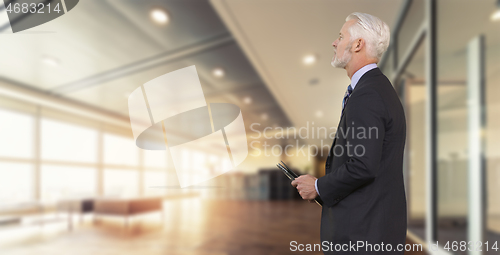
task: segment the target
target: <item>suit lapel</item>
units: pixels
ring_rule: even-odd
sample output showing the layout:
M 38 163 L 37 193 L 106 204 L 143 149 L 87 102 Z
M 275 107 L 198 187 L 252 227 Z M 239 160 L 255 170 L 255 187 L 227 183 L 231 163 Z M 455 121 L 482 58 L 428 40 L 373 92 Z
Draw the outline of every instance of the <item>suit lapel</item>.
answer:
M 345 104 L 342 111 L 341 116 L 341 120 L 340 118 L 339 125 L 340 125 L 345 114 L 344 113 L 350 100 L 349 100 L 352 96 L 353 93 L 361 88 L 366 82 L 367 78 L 373 75 L 376 75 L 382 72 L 380 70 L 377 66 L 376 68 L 370 70 L 365 73 L 359 80 Z

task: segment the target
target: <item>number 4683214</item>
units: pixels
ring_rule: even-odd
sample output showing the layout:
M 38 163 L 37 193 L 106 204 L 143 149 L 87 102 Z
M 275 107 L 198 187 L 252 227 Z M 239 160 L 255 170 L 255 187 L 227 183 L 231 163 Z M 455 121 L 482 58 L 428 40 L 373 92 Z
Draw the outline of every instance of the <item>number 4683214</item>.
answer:
M 498 251 L 498 241 L 493 242 L 495 243 L 489 243 L 489 241 L 483 243 L 483 242 L 479 241 L 475 242 L 471 241 L 468 242 L 464 241 L 451 241 L 453 242 L 448 241 L 444 246 L 444 250 L 451 251 L 483 251 L 483 250 L 487 251 L 491 250 Z
M 51 5 L 51 3 L 46 4 L 44 3 L 9 3 L 5 10 L 9 13 L 15 12 L 13 13 L 39 13 L 41 14 L 46 12 L 44 12 L 45 6 L 47 9 L 47 13 L 51 13 L 51 11 L 59 13 L 61 10 L 58 2 L 54 7 L 52 10 Z

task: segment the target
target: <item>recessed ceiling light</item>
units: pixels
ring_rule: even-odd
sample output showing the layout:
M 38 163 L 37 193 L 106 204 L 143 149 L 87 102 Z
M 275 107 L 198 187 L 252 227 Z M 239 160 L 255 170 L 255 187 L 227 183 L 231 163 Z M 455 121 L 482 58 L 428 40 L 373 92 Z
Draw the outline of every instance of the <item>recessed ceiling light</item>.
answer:
M 159 24 L 164 24 L 168 23 L 169 19 L 168 14 L 164 10 L 156 8 L 156 9 L 151 10 L 150 15 L 151 19 L 155 22 Z
M 261 115 L 262 120 L 267 120 L 268 119 L 268 115 L 265 113 Z
M 497 7 L 495 11 L 492 14 L 490 18 L 492 22 L 499 21 L 500 19 L 500 0 L 497 0 L 496 3 L 496 7 Z
M 60 61 L 57 59 L 53 57 L 49 56 L 43 56 L 42 58 L 42 62 L 48 65 L 53 66 L 55 67 L 60 65 Z
M 252 98 L 250 97 L 245 97 L 243 101 L 244 101 L 245 104 L 250 104 L 252 102 Z
M 317 110 L 319 111 L 316 111 L 315 115 L 317 115 L 315 116 L 319 118 L 323 117 L 323 112 L 321 110 Z
M 217 68 L 213 70 L 213 75 L 217 77 L 219 77 L 219 78 L 224 76 L 224 70 L 221 68 Z
M 317 60 L 317 57 L 315 55 L 311 54 L 307 55 L 303 58 L 303 63 L 306 65 L 310 65 L 314 64 Z
M 497 10 L 492 14 L 490 18 L 492 19 L 490 20 L 494 22 L 496 21 L 500 21 L 500 9 Z

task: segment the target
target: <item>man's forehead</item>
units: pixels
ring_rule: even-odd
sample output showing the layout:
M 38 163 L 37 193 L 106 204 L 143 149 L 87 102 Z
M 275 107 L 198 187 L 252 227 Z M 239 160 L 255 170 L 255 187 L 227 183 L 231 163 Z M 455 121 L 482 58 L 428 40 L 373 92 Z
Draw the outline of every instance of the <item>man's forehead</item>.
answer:
M 340 36 L 346 36 L 347 34 L 348 33 L 343 30 L 342 29 L 339 33 Z
M 347 31 L 346 33 L 346 28 L 347 28 L 345 24 L 341 29 L 339 33 L 339 35 L 346 35 Z
M 343 35 L 344 36 L 348 35 L 348 30 L 347 30 L 352 24 L 356 22 L 356 20 L 350 20 L 346 22 L 345 22 L 341 29 L 339 33 L 339 35 Z

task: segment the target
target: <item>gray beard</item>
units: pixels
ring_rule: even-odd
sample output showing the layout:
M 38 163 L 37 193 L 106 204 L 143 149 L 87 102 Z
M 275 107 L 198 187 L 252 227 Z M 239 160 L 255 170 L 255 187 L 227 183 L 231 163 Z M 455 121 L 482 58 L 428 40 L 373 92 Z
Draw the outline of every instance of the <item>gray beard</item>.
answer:
M 336 55 L 333 61 L 331 61 L 331 65 L 336 68 L 344 68 L 351 59 L 352 55 L 349 51 L 345 50 L 347 51 L 344 52 L 343 59 L 339 59 Z

